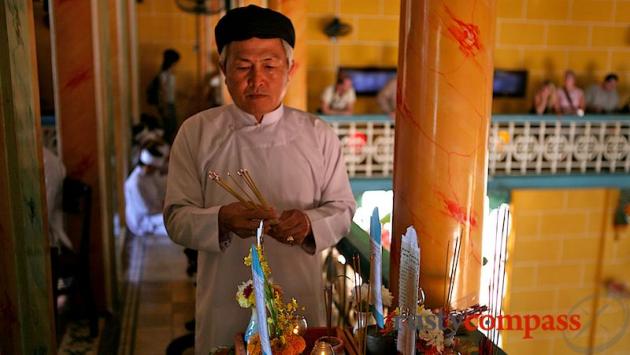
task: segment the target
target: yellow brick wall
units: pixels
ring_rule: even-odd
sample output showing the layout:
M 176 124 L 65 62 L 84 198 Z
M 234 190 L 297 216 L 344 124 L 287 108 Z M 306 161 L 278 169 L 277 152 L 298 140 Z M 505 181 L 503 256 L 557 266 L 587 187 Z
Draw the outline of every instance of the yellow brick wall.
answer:
M 495 52 L 495 67 L 505 69 L 528 69 L 530 74 L 527 99 L 494 99 L 493 108 L 494 113 L 526 112 L 529 108 L 533 93 L 543 79 L 549 78 L 560 84 L 565 69 L 570 68 L 577 72 L 579 85 L 586 87 L 601 80 L 606 73 L 613 71 L 620 75 L 620 90 L 623 100 L 627 101 L 630 94 L 630 39 L 628 27 L 630 20 L 630 0 L 497 0 L 497 20 Z M 308 110 L 313 111 L 319 107 L 319 98 L 324 87 L 334 82 L 338 66 L 375 66 L 388 67 L 397 66 L 400 0 L 306 0 L 308 17 L 306 38 L 298 39 L 306 41 L 308 57 Z M 141 92 L 143 99 L 146 86 L 159 67 L 161 51 L 172 46 L 182 54 L 178 78 L 184 101 L 191 101 L 197 90 L 189 90 L 195 82 L 195 16 L 180 11 L 172 0 L 152 0 L 138 3 L 138 31 L 140 48 Z M 335 16 L 352 26 L 352 33 L 333 42 L 323 34 L 323 27 Z M 379 111 L 373 98 L 359 98 L 356 113 L 374 113 Z
M 509 261 L 509 285 L 507 295 L 507 314 L 518 314 L 557 315 L 572 312 L 582 315 L 581 320 L 586 329 L 570 342 L 578 347 L 587 345 L 591 329 L 593 298 L 596 292 L 601 292 L 597 308 L 604 311 L 595 328 L 596 345 L 604 345 L 620 321 L 619 303 L 604 293 L 603 282 L 597 282 L 598 262 L 602 262 L 602 279 L 612 277 L 630 284 L 630 234 L 626 229 L 615 238 L 612 226 L 612 213 L 618 198 L 618 191 L 601 189 L 583 189 L 579 190 L 519 190 L 512 193 L 514 241 Z M 561 332 L 549 332 L 537 331 L 532 333 L 534 340 L 523 340 L 521 331 L 504 332 L 505 340 L 504 349 L 511 354 L 575 354 Z M 621 329 L 622 338 L 603 353 L 610 354 L 626 354 L 630 344 L 630 328 Z M 628 299 L 619 301 L 626 307 L 630 306 Z M 603 236 L 603 258 L 599 254 Z M 569 333 L 573 337 L 578 333 Z
M 137 3 L 137 20 L 139 51 L 140 91 L 141 111 L 156 114 L 154 109 L 146 104 L 146 88 L 155 75 L 159 72 L 162 60 L 162 54 L 165 49 L 172 48 L 180 52 L 180 61 L 177 65 L 176 71 L 178 94 L 178 115 L 180 120 L 193 113 L 193 103 L 199 90 L 193 89 L 196 85 L 197 61 L 197 54 L 195 50 L 196 27 L 195 16 L 184 12 L 177 8 L 175 0 L 150 0 Z
M 530 75 L 526 99 L 498 99 L 493 101 L 493 112 L 498 113 L 525 112 L 529 110 L 534 91 L 546 77 L 560 84 L 564 70 L 571 68 L 578 73 L 578 84 L 585 88 L 601 80 L 606 73 L 613 71 L 620 75 L 620 90 L 624 103 L 630 94 L 630 39 L 628 27 L 630 20 L 630 0 L 497 0 L 497 27 L 495 51 L 495 67 L 505 69 L 528 69 Z M 397 66 L 399 0 L 308 0 L 308 6 L 308 103 L 309 110 L 315 110 L 319 105 L 319 96 L 323 88 L 334 80 L 338 66 Z M 322 28 L 334 15 L 353 26 L 353 33 L 334 42 L 323 35 Z M 372 98 L 360 98 L 356 112 L 379 112 Z
M 594 83 L 600 82 L 608 72 L 616 72 L 620 77 L 619 87 L 623 102 L 627 102 L 630 91 L 630 39 L 628 25 L 630 18 L 630 1 L 624 0 L 497 0 L 497 41 L 495 45 L 495 67 L 505 69 L 529 69 L 528 95 L 526 99 L 496 99 L 493 103 L 493 113 L 510 113 L 526 111 L 530 109 L 534 92 L 544 79 L 551 79 L 558 85 L 562 83 L 563 73 L 566 69 L 572 69 L 577 72 L 579 86 L 586 88 Z
M 314 111 L 320 106 L 320 95 L 326 86 L 334 83 L 338 67 L 345 66 L 363 66 L 396 67 L 398 59 L 398 33 L 400 0 L 308 0 L 307 48 L 308 52 L 308 111 Z M 322 29 L 335 17 L 339 17 L 341 21 L 352 26 L 352 32 L 348 35 L 333 41 L 324 34 Z M 359 97 L 354 111 L 358 113 L 378 113 L 379 110 L 374 98 L 365 98 Z

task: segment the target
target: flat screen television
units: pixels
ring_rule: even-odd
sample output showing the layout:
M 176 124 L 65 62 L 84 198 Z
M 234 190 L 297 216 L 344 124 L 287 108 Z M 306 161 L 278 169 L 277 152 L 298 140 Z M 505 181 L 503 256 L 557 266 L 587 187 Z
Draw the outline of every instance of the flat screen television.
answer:
M 357 68 L 341 67 L 338 72 L 349 76 L 352 79 L 354 88 L 357 95 L 362 96 L 375 96 L 396 74 L 396 68 L 388 67 L 365 67 Z
M 493 97 L 506 97 L 521 98 L 526 96 L 526 92 L 528 72 L 525 70 L 510 70 L 494 69 L 493 90 Z

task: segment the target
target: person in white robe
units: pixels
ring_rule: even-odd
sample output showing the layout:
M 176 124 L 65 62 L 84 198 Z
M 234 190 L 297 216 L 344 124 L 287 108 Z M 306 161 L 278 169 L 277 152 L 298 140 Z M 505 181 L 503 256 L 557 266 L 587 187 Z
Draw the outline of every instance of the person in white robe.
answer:
M 163 209 L 166 186 L 166 177 L 161 173 L 168 150 L 167 146 L 156 143 L 150 143 L 140 151 L 139 162 L 125 182 L 125 190 L 126 206 L 125 211 L 127 226 L 132 233 L 137 236 L 158 235 L 166 236 L 167 233 L 165 228 L 162 209 Z
M 45 185 L 46 189 L 48 222 L 49 226 L 49 242 L 52 247 L 55 247 L 59 249 L 64 248 L 68 250 L 74 250 L 73 245 L 65 230 L 64 223 L 64 212 L 62 207 L 63 199 L 63 182 L 66 176 L 66 170 L 60 158 L 47 148 L 43 148 L 43 158 L 45 174 Z
M 290 19 L 274 11 L 251 5 L 229 11 L 217 24 L 215 35 L 228 88 L 235 104 L 215 108 L 198 113 L 184 122 L 171 149 L 164 215 L 169 236 L 177 243 L 199 251 L 197 276 L 195 354 L 207 354 L 215 347 L 232 345 L 235 334 L 244 331 L 251 315 L 250 311 L 239 307 L 235 299 L 238 285 L 251 278 L 251 270 L 242 263 L 254 241 L 255 230 L 261 219 L 266 226 L 265 253 L 275 282 L 282 287 L 285 299 L 295 298 L 305 309 L 305 315 L 310 326 L 323 326 L 324 318 L 321 252 L 337 243 L 349 230 L 356 205 L 352 194 L 338 137 L 326 123 L 314 115 L 283 106 L 281 102 L 293 71 L 292 50 L 295 39 Z M 273 208 L 269 210 L 249 208 L 235 199 L 207 176 L 214 170 L 226 179 L 228 171 L 233 173 L 242 168 L 248 169 L 260 191 Z M 270 228 L 270 219 L 277 219 L 278 223 Z

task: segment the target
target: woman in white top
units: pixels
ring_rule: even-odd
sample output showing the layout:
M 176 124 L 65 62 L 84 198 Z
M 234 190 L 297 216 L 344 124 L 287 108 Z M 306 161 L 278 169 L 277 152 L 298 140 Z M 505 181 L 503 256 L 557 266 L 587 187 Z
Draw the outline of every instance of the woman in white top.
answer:
M 557 106 L 556 111 L 565 114 L 582 116 L 584 114 L 585 104 L 585 99 L 583 90 L 576 86 L 576 76 L 574 72 L 568 69 L 565 74 L 564 86 L 556 91 L 556 102 Z

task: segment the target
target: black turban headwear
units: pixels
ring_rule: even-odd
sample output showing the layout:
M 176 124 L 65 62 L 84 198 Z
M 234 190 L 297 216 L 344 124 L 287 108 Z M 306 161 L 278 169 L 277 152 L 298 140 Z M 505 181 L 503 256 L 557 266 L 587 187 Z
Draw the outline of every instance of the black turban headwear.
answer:
M 295 33 L 294 28 L 289 18 L 282 14 L 271 9 L 259 7 L 254 5 L 236 8 L 228 11 L 219 21 L 215 28 L 215 36 L 218 52 L 221 53 L 225 45 L 229 44 L 230 42 L 250 39 L 255 37 L 265 39 L 277 38 L 285 40 L 292 48 L 295 44 Z

